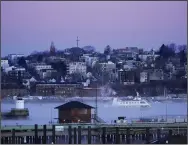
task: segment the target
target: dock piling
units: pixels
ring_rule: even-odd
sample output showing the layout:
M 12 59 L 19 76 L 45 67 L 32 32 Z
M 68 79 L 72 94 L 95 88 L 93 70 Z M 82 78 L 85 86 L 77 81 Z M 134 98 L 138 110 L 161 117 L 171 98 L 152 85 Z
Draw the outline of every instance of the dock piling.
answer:
M 15 129 L 12 129 L 12 144 L 15 144 Z
M 168 143 L 171 144 L 172 136 L 172 130 L 170 128 L 168 136 Z
M 91 144 L 91 126 L 88 126 L 88 144 Z
M 39 125 L 35 124 L 35 129 L 34 133 L 35 139 L 35 144 L 38 144 L 38 126 Z
M 72 129 L 70 125 L 68 128 L 69 143 L 70 144 L 72 144 Z
M 43 134 L 42 143 L 45 144 L 46 144 L 47 137 L 46 130 L 47 132 L 46 128 L 46 125 L 43 125 Z
M 77 131 L 75 126 L 74 129 L 74 144 L 77 144 Z
M 157 140 L 160 140 L 161 138 L 161 130 L 159 129 L 157 129 Z
M 78 144 L 81 144 L 82 137 L 81 134 L 81 126 L 78 126 Z
M 106 139 L 105 138 L 106 132 L 106 128 L 104 126 L 102 129 L 102 144 L 106 144 Z
M 146 128 L 146 144 L 149 144 L 150 142 L 150 128 Z
M 116 127 L 116 135 L 115 140 L 116 138 L 116 144 L 120 144 L 120 138 L 119 131 L 119 127 Z
M 130 144 L 130 128 L 127 128 L 126 135 L 126 143 L 129 144 Z
M 54 145 L 56 140 L 55 131 L 55 125 L 52 125 L 52 141 Z

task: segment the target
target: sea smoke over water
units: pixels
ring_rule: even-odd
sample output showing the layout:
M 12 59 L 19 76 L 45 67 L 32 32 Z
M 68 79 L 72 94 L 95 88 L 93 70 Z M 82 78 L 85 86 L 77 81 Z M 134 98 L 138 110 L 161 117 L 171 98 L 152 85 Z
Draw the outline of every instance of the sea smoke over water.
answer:
M 101 91 L 100 92 L 101 97 L 111 97 L 117 94 L 109 85 L 106 85 L 100 88 Z

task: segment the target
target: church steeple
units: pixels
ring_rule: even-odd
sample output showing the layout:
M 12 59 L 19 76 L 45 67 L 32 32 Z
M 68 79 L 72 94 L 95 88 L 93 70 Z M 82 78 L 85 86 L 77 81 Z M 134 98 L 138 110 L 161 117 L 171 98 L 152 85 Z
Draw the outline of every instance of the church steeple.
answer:
M 51 54 L 55 54 L 56 50 L 55 46 L 53 41 L 52 40 L 50 48 L 50 52 Z

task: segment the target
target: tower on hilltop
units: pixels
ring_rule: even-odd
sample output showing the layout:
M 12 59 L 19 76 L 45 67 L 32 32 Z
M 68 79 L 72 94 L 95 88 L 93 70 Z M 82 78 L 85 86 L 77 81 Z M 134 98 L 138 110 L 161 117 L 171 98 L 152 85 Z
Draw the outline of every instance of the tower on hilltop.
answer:
M 77 44 L 77 48 L 79 45 L 78 44 L 80 40 L 78 39 L 78 35 L 76 40 Z

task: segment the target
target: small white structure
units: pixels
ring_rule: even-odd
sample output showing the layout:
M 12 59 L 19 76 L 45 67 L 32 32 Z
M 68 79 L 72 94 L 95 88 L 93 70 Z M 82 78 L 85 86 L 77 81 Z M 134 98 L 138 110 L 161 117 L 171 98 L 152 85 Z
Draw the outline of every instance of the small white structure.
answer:
M 24 109 L 24 100 L 21 98 L 17 98 L 16 101 L 16 109 L 20 110 Z

